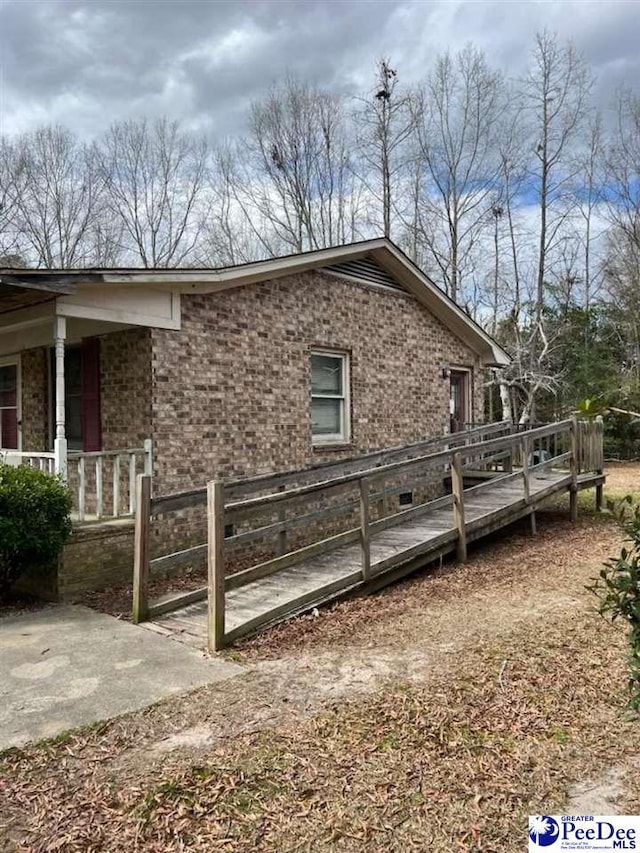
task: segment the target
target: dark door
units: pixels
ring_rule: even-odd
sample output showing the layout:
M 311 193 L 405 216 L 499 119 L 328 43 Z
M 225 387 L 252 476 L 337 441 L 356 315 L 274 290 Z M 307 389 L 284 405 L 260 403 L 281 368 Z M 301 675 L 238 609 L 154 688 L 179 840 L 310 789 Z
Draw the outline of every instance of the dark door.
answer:
M 450 374 L 450 431 L 453 432 L 464 430 L 468 420 L 467 404 L 468 396 L 468 373 L 464 371 L 458 371 L 452 370 Z

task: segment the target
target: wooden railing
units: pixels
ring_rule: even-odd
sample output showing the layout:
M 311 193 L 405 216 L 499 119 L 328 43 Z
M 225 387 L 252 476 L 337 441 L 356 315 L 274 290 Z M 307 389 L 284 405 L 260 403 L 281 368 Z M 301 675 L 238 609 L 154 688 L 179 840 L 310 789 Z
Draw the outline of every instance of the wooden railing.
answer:
M 228 482 L 213 481 L 205 488 L 151 498 L 151 477 L 138 476 L 135 547 L 133 621 L 142 621 L 208 597 L 209 646 L 213 651 L 278 615 L 273 611 L 230 631 L 225 626 L 225 600 L 228 592 L 342 546 L 360 543 L 361 570 L 340 580 L 339 589 L 362 583 L 394 567 L 394 557 L 371 564 L 371 538 L 380 531 L 437 510 L 450 508 L 458 558 L 466 558 L 467 538 L 477 522 L 468 523 L 465 516 L 465 499 L 499 483 L 522 482 L 521 510 L 529 515 L 535 531 L 535 506 L 540 497 L 540 487 L 532 497 L 531 478 L 548 468 L 562 472 L 551 485 L 569 489 L 572 518 L 577 514 L 578 473 L 588 464 L 598 471 L 598 430 L 590 431 L 572 419 L 526 430 L 516 430 L 508 425 L 495 425 L 402 448 L 368 455 L 368 466 L 361 458 L 314 469 Z M 207 508 L 207 542 L 171 554 L 150 558 L 150 518 L 193 507 Z M 174 568 L 207 559 L 208 585 L 151 605 L 147 597 L 150 572 Z M 230 573 L 237 552 L 270 541 L 273 556 Z M 421 496 L 413 506 L 390 509 L 391 499 L 404 491 L 415 491 Z M 493 474 L 478 485 L 465 489 L 463 483 L 468 472 L 484 471 L 493 466 Z M 442 494 L 442 482 L 451 477 L 451 494 Z M 331 533 L 328 524 L 336 526 L 341 518 L 344 529 Z M 428 493 L 435 483 L 441 488 L 437 496 Z M 304 596 L 293 603 L 299 608 L 305 604 Z M 292 601 L 283 606 L 291 613 Z M 585 442 L 592 448 L 585 454 Z
M 134 515 L 136 511 L 136 476 L 141 473 L 151 476 L 153 468 L 151 439 L 146 439 L 142 447 L 92 452 L 69 452 L 68 457 L 68 474 L 69 484 L 74 496 L 74 507 L 78 521 L 85 521 L 89 517 L 96 519 L 125 517 Z
M 578 450 L 578 472 L 597 471 L 602 471 L 604 467 L 604 458 L 603 439 L 604 423 L 600 416 L 593 421 L 577 421 L 578 430 L 577 434 Z
M 227 481 L 224 488 L 225 500 L 239 500 L 244 497 L 283 491 L 289 487 L 297 487 L 325 481 L 343 475 L 367 470 L 392 461 L 409 460 L 429 452 L 462 446 L 470 442 L 510 434 L 512 426 L 506 422 L 477 425 L 464 432 L 429 438 L 409 444 L 363 454 L 355 458 L 322 464 L 297 470 L 260 475 Z M 287 519 L 283 512 L 279 513 L 277 527 L 271 526 L 265 534 L 258 530 L 250 531 L 239 537 L 228 537 L 230 544 L 248 544 L 259 540 L 273 530 L 277 533 L 277 551 L 282 556 L 288 552 L 288 533 L 322 518 L 335 518 L 357 507 L 357 502 L 353 501 L 318 513 L 312 512 L 300 517 Z M 151 489 L 149 485 L 148 494 L 148 512 L 149 518 L 207 505 L 207 486 L 151 499 Z M 148 566 L 143 567 L 139 586 L 146 587 L 149 572 L 166 572 L 204 560 L 207 553 L 207 542 L 148 560 Z M 149 618 L 206 597 L 207 588 L 203 587 L 171 598 L 156 605 L 150 605 L 146 599 L 134 601 L 134 617 Z M 511 463 L 510 450 L 492 453 L 484 461 L 485 466 L 505 466 L 509 471 Z M 373 496 L 378 502 L 406 491 L 406 485 L 397 485 Z M 150 524 L 144 524 L 145 510 L 137 516 L 140 525 L 146 526 L 144 532 L 136 535 L 136 540 L 149 538 Z M 147 486 L 144 485 L 141 502 L 139 485 L 136 500 L 138 506 L 146 507 Z
M 334 476 L 367 470 L 392 461 L 400 461 L 414 458 L 430 452 L 463 446 L 471 442 L 480 442 L 492 437 L 511 434 L 513 426 L 505 421 L 479 425 L 464 431 L 426 439 L 413 443 L 362 454 L 354 458 L 320 464 L 312 467 L 277 473 L 271 473 L 227 481 L 225 485 L 228 498 L 234 499 L 263 492 L 267 493 L 295 485 L 303 485 L 330 479 Z M 510 465 L 509 450 L 494 454 L 485 460 L 486 465 L 500 466 L 506 460 Z M 193 491 L 205 492 L 204 488 Z
M 55 470 L 55 456 L 53 452 L 26 452 L 9 450 L 7 451 L 0 451 L 0 463 L 12 465 L 25 465 L 36 468 L 49 474 L 54 474 Z
M 136 476 L 140 473 L 151 475 L 153 466 L 152 455 L 152 443 L 150 439 L 144 441 L 143 447 L 93 452 L 69 452 L 68 457 L 67 481 L 73 496 L 73 515 L 77 521 L 85 521 L 89 518 L 96 519 L 134 516 L 136 509 Z M 26 465 L 37 468 L 51 475 L 55 473 L 55 454 L 51 452 L 11 451 L 0 451 L 0 463 L 15 465 Z

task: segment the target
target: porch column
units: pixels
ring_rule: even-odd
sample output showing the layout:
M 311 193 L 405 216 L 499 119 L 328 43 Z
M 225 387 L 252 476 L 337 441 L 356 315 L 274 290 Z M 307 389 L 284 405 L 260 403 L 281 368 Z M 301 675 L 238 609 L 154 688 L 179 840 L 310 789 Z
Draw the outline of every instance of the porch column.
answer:
M 65 374 L 64 370 L 65 358 L 66 318 L 55 315 L 54 322 L 55 375 L 56 404 L 55 417 L 55 429 L 54 452 L 55 472 L 61 476 L 63 480 L 67 480 L 67 441 L 65 431 Z

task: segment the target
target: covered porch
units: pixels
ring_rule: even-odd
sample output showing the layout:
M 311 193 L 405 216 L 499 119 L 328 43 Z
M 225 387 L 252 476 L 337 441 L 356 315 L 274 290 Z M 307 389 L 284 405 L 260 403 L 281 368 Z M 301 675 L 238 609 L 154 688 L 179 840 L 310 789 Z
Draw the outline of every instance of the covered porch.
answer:
M 103 274 L 89 271 L 72 273 L 28 270 L 1 270 L 0 275 L 0 463 L 31 465 L 62 477 L 72 489 L 75 519 L 81 521 L 131 516 L 135 511 L 135 476 L 153 471 L 151 432 L 151 327 L 177 323 L 171 292 L 156 294 L 155 303 L 147 293 L 132 293 L 132 288 L 105 288 Z

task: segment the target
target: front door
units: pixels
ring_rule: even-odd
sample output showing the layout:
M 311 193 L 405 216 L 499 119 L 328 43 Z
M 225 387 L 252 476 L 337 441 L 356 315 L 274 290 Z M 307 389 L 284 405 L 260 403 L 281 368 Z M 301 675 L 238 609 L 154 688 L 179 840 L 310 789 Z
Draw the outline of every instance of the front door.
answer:
M 450 370 L 450 430 L 452 433 L 464 430 L 468 420 L 468 414 L 467 410 L 468 400 L 468 378 L 469 374 L 465 371 Z
M 20 450 L 20 419 L 19 410 L 20 406 L 19 391 L 19 364 L 17 360 L 0 359 L 0 450 Z

